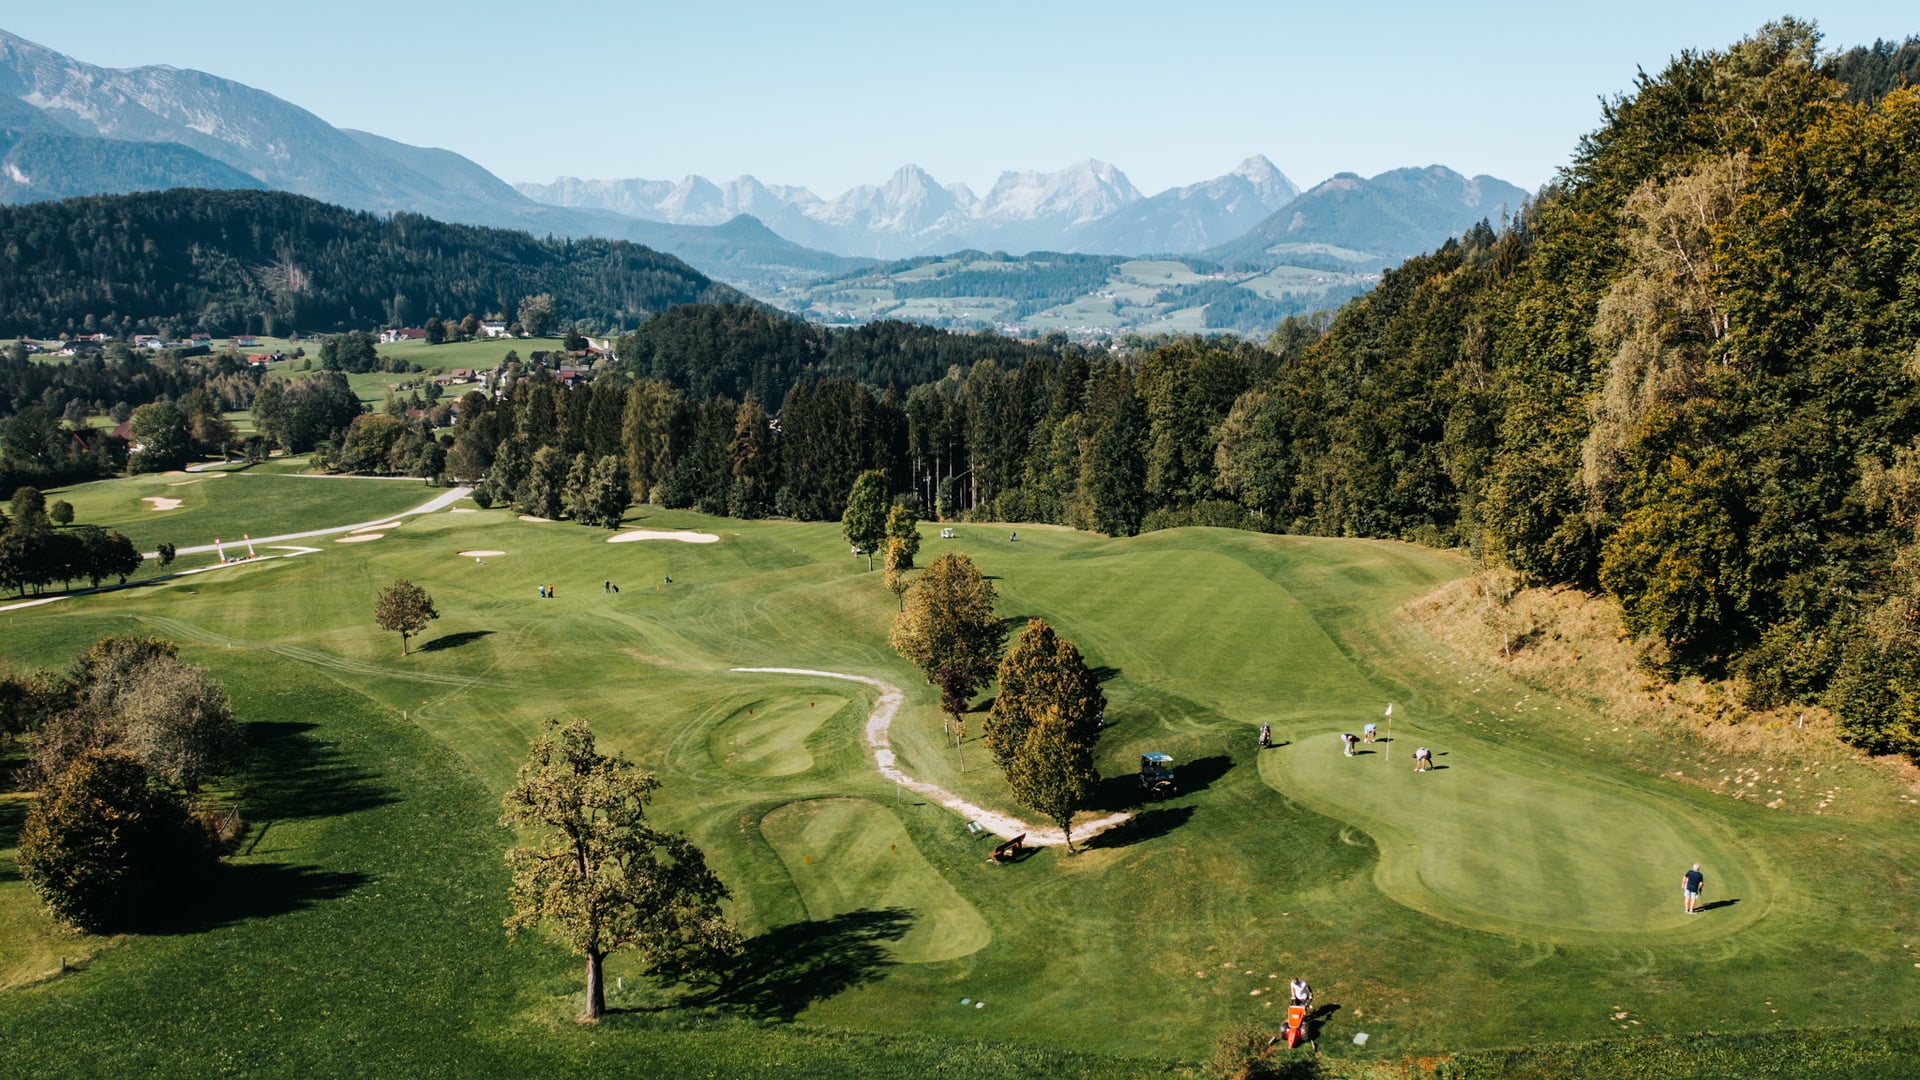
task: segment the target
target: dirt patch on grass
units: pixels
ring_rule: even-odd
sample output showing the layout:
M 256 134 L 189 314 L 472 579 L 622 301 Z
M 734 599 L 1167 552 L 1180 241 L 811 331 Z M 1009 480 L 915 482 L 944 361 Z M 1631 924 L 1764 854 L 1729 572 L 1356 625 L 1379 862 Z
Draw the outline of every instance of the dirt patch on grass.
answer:
M 152 496 L 141 499 L 148 504 L 147 509 L 151 511 L 163 511 L 178 508 L 182 503 L 181 499 L 167 497 Z

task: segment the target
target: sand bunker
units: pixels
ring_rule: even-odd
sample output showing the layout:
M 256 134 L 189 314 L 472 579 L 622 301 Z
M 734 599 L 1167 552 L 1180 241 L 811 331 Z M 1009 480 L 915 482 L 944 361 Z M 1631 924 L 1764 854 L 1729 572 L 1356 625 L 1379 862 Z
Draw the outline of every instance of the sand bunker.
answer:
M 157 511 L 171 510 L 179 507 L 182 503 L 181 499 L 175 498 L 153 496 L 143 498 L 142 501 L 149 504 L 147 509 Z
M 505 556 L 506 552 L 498 550 L 466 550 L 458 552 L 459 557 L 471 557 L 475 558 Z
M 521 514 L 518 519 L 525 522 L 550 523 L 552 519 L 526 514 Z
M 449 510 L 450 513 L 470 513 L 477 512 L 476 508 L 462 507 L 454 507 Z
M 713 543 L 719 540 L 718 535 L 689 531 L 667 531 L 642 529 L 624 532 L 608 538 L 608 543 L 619 543 L 656 540 L 670 540 L 691 543 Z
M 362 532 L 338 538 L 335 543 L 353 543 L 377 540 L 383 538 L 384 533 L 366 533 Z

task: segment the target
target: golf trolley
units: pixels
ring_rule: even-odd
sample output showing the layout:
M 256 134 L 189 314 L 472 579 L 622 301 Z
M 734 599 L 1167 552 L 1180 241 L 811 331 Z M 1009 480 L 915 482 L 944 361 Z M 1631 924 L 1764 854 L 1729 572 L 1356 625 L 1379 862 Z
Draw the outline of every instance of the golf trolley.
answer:
M 1142 793 L 1156 799 L 1162 799 L 1177 794 L 1173 759 L 1167 753 L 1149 752 L 1141 755 L 1139 779 Z

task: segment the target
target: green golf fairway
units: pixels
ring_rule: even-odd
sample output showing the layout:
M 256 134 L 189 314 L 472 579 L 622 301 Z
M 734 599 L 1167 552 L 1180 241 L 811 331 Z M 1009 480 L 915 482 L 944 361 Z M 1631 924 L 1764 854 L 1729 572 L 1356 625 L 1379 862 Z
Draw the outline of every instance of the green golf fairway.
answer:
M 1890 773 L 1837 749 L 1791 763 L 1622 727 L 1598 702 L 1535 688 L 1415 627 L 1402 608 L 1470 570 L 1462 556 L 1405 544 L 1182 529 L 1117 540 L 1055 527 L 960 524 L 952 541 L 924 525 L 921 561 L 963 550 L 994 580 L 1011 627 L 1041 616 L 1080 647 L 1109 700 L 1089 818 L 1129 809 L 1135 817 L 1069 855 L 1055 847 L 997 866 L 961 815 L 878 775 L 863 730 L 878 693 L 855 682 L 734 667 L 815 669 L 879 679 L 906 692 L 889 734 L 902 770 L 985 808 L 1041 824 L 1013 799 L 979 736 L 993 686 L 975 698 L 961 749 L 943 735 L 937 690 L 886 645 L 897 602 L 830 522 L 738 521 L 639 506 L 623 527 L 714 533 L 718 543 L 606 543 L 607 531 L 464 506 L 409 518 L 379 539 L 6 613 L 0 656 L 17 667 L 55 668 L 109 632 L 164 635 L 227 686 L 262 761 L 236 796 L 249 829 L 223 880 L 220 915 L 174 935 L 73 939 L 52 928 L 0 849 L 0 1070 L 56 1075 L 367 1072 L 399 1062 L 415 1073 L 550 1075 L 606 1066 L 676 1075 L 1166 1075 L 1168 1059 L 1199 1060 L 1228 1025 L 1275 1022 L 1270 986 L 1302 973 L 1328 1005 L 1322 1059 L 1363 1065 L 1477 1048 L 1572 1045 L 1611 1037 L 1905 1024 L 1920 990 L 1920 920 L 1902 870 L 1920 856 L 1909 793 Z M 590 1034 L 576 1030 L 578 963 L 539 934 L 508 943 L 499 801 L 546 719 L 576 717 L 661 782 L 648 815 L 695 840 L 734 895 L 728 909 L 747 938 L 746 967 L 725 987 L 683 988 L 640 977 L 628 951 L 609 958 L 611 1018 Z M 373 624 L 372 597 L 400 576 L 428 589 L 441 616 L 408 644 Z M 1149 750 L 1174 757 L 1179 793 L 1141 806 L 1134 771 Z M 1381 717 L 1394 702 L 1393 740 L 1346 759 L 1335 736 Z M 1679 877 L 1696 860 L 1708 877 L 1702 913 L 1682 915 Z M 304 528 L 378 518 L 350 497 Z M 282 477 L 291 495 L 344 497 L 356 487 Z M 238 492 L 270 477 L 240 475 L 196 486 Z M 57 977 L 60 957 L 89 954 L 90 971 Z M 195 530 L 228 531 L 216 498 Z M 1412 774 L 1418 744 L 1444 768 Z M 21 800 L 5 801 L 0 824 L 18 823 Z M 1279 746 L 1254 746 L 1262 722 Z
M 728 770 L 748 776 L 780 777 L 803 772 L 813 766 L 813 759 L 806 747 L 806 741 L 826 720 L 848 704 L 846 697 L 795 697 L 759 698 L 737 709 L 710 732 L 709 747 L 715 763 Z
M 861 799 L 826 799 L 789 803 L 761 820 L 761 831 L 786 866 L 811 920 L 822 922 L 854 912 L 898 912 L 912 927 L 889 948 L 895 960 L 905 963 L 951 960 L 980 950 L 993 935 L 977 911 L 940 877 L 914 847 L 899 821 L 886 809 Z

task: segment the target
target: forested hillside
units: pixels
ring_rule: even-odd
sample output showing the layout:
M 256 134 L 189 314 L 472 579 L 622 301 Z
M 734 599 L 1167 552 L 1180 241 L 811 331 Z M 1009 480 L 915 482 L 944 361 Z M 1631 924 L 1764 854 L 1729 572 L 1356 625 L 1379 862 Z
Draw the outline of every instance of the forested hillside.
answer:
M 562 323 L 580 322 L 606 331 L 627 328 L 674 304 L 742 299 L 674 258 L 631 243 L 599 240 L 540 240 L 521 232 L 453 225 L 409 214 L 380 215 L 350 211 L 284 192 L 181 190 L 0 207 L 0 337 L 51 336 L 88 331 L 216 334 L 308 332 L 417 325 L 429 317 L 495 312 L 511 316 L 522 297 L 551 293 Z
M 1375 292 L 1344 309 L 1325 338 L 1283 369 L 1257 411 L 1243 398 L 1235 412 L 1273 416 L 1270 474 L 1285 474 L 1273 506 L 1259 507 L 1281 528 L 1322 533 L 1402 536 L 1465 544 L 1538 580 L 1602 589 L 1618 599 L 1649 663 L 1667 672 L 1732 676 L 1755 705 L 1822 699 L 1835 708 L 1849 737 L 1874 749 L 1920 752 L 1920 441 L 1920 89 L 1895 89 L 1912 47 L 1859 50 L 1821 61 L 1810 27 L 1785 21 L 1723 52 L 1684 54 L 1606 107 L 1603 126 L 1582 141 L 1572 168 L 1507 234 L 1480 233 L 1392 272 Z

